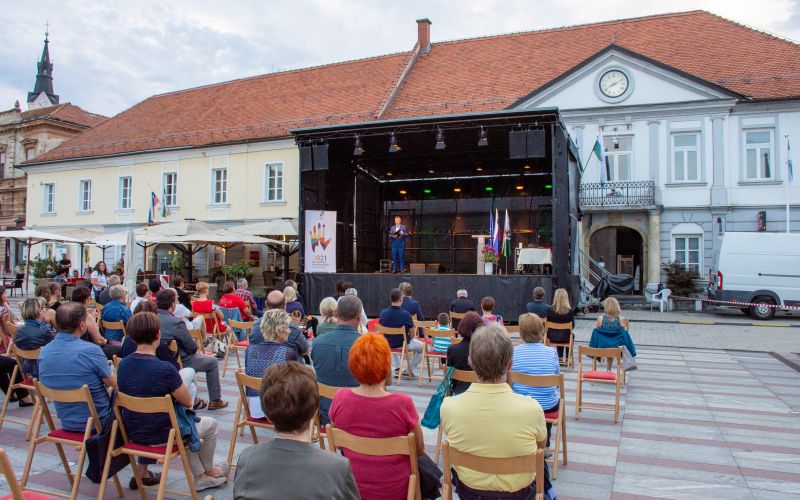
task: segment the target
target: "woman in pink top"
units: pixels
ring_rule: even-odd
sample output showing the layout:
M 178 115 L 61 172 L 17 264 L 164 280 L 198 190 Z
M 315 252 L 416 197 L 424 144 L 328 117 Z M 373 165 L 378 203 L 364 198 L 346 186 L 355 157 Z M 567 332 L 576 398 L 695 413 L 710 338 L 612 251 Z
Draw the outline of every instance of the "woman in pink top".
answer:
M 416 437 L 418 457 L 424 455 L 423 435 L 420 427 L 418 414 L 411 398 L 404 394 L 386 392 L 385 387 L 391 371 L 391 358 L 389 345 L 383 336 L 369 333 L 362 336 L 351 346 L 349 354 L 349 369 L 360 384 L 358 388 L 338 390 L 329 410 L 330 419 L 335 426 L 355 436 L 377 438 L 403 436 L 413 431 Z M 409 478 L 411 471 L 408 456 L 398 455 L 379 457 L 363 455 L 345 450 L 344 454 L 349 459 L 362 499 L 398 500 L 406 498 Z
M 209 288 L 208 283 L 200 281 L 196 284 L 195 289 L 197 298 L 191 302 L 193 312 L 198 314 L 209 314 L 213 313 L 216 318 L 217 328 L 219 332 L 225 332 L 226 328 L 221 311 L 214 308 L 213 300 L 208 299 Z M 211 334 L 214 330 L 214 319 L 206 317 L 205 320 L 206 333 Z
M 484 325 L 492 322 L 496 322 L 503 326 L 503 318 L 499 315 L 492 314 L 496 304 L 492 296 L 487 296 L 482 299 L 480 304 L 482 313 L 481 314 Z

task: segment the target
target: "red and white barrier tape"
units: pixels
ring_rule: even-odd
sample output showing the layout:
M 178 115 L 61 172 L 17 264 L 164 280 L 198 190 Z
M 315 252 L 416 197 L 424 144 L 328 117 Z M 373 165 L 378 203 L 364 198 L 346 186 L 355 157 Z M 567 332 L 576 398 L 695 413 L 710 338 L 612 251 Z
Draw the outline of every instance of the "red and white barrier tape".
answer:
M 685 297 L 671 296 L 672 299 L 691 301 L 700 300 L 700 301 L 715 304 L 731 305 L 739 307 L 762 306 L 784 310 L 800 310 L 800 306 L 791 306 L 762 303 L 753 303 L 734 301 L 728 301 L 702 298 L 698 297 L 694 298 L 690 297 Z

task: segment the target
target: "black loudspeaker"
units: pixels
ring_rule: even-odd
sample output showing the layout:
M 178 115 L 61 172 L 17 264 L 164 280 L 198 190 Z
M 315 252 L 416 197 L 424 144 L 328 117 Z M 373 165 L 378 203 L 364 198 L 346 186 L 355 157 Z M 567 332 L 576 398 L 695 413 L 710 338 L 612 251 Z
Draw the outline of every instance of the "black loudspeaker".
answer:
M 329 170 L 328 157 L 328 144 L 313 145 L 313 156 L 314 170 L 316 171 Z
M 300 171 L 305 172 L 312 171 L 313 168 L 312 151 L 311 147 L 307 146 L 302 146 L 299 148 L 300 152 Z
M 537 130 L 530 130 L 526 132 L 527 140 L 527 147 L 526 149 L 528 158 L 542 158 L 546 156 L 545 149 L 545 132 L 542 128 Z
M 517 131 L 513 130 L 509 132 L 509 159 L 522 159 L 527 157 L 526 144 L 526 131 Z

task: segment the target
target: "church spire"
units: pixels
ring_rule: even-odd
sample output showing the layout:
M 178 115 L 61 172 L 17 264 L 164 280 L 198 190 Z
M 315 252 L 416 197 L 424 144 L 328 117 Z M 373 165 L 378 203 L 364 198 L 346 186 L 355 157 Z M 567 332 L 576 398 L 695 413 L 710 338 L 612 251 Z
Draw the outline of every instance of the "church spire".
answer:
M 59 96 L 54 93 L 52 71 L 53 73 L 53 65 L 50 59 L 49 50 L 49 33 L 45 32 L 44 46 L 41 59 L 37 64 L 37 75 L 33 91 L 28 93 L 27 103 L 30 108 L 44 107 L 54 105 L 59 103 Z

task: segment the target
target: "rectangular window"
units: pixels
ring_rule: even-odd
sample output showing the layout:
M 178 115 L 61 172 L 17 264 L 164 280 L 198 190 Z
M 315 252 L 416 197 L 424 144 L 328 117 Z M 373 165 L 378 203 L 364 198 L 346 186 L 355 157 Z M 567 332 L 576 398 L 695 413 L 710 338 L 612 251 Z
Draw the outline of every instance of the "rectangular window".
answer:
M 55 183 L 47 183 L 43 185 L 43 212 L 48 214 L 55 213 Z
M 25 160 L 31 160 L 34 158 L 35 154 L 35 148 L 32 146 L 28 147 L 26 147 L 24 151 L 25 153 Z
M 701 180 L 700 175 L 700 161 L 699 151 L 700 137 L 699 133 L 681 133 L 672 135 L 672 149 L 673 171 L 672 178 L 673 182 L 698 182 Z
M 633 136 L 607 136 L 603 138 L 603 144 L 606 156 L 608 160 L 610 173 L 609 181 L 630 181 L 633 177 L 632 150 Z
M 279 163 L 274 164 L 267 164 L 265 167 L 265 201 L 271 202 L 276 201 L 284 201 L 284 189 L 283 164 Z
M 167 172 L 163 174 L 163 185 L 164 201 L 168 207 L 175 207 L 178 205 L 177 192 L 177 172 Z
M 212 184 L 213 182 L 212 190 L 213 194 L 212 201 L 215 204 L 223 204 L 227 203 L 227 168 L 216 168 L 212 170 Z
M 92 180 L 86 179 L 80 181 L 79 186 L 79 203 L 78 207 L 79 211 L 84 212 L 88 212 L 92 210 Z
M 119 178 L 119 208 L 124 210 L 132 208 L 132 177 L 128 176 Z
M 745 180 L 769 180 L 774 178 L 775 174 L 775 167 L 773 163 L 773 129 L 765 129 L 763 130 L 748 130 L 744 132 L 744 136 Z
M 701 252 L 701 236 L 681 236 L 673 236 L 674 260 L 682 264 L 688 269 L 693 269 L 699 273 L 700 272 Z
M 6 158 L 6 153 L 4 152 L 0 152 L 0 178 L 6 177 L 5 176 Z

